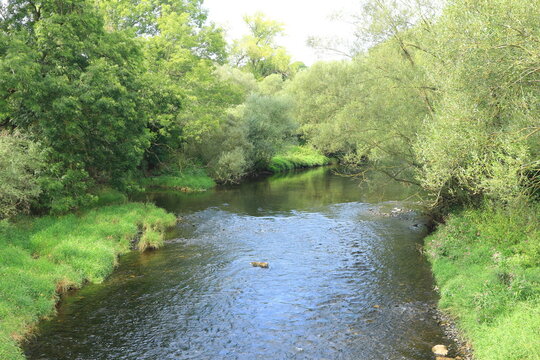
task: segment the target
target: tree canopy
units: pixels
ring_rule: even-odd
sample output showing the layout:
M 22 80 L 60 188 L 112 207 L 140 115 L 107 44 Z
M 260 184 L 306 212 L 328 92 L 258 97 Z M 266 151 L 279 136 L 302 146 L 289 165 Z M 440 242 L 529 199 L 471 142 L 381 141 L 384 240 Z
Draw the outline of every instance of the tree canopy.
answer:
M 284 47 L 277 45 L 276 41 L 279 36 L 284 34 L 284 28 L 282 23 L 269 19 L 262 13 L 259 12 L 252 15 L 248 15 L 244 16 L 244 20 L 250 30 L 249 34 L 235 41 L 232 46 L 232 64 L 236 67 L 242 68 L 254 74 L 257 79 L 261 79 L 272 74 L 281 74 L 284 78 L 294 75 L 299 69 L 303 67 L 303 63 L 291 63 L 291 57 Z

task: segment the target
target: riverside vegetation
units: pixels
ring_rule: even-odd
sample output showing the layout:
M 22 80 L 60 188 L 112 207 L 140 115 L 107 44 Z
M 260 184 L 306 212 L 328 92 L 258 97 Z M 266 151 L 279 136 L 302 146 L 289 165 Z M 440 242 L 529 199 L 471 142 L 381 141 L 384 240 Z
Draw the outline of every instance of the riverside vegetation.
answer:
M 440 306 L 458 317 L 460 327 L 466 336 L 473 341 L 475 358 L 480 359 L 534 359 L 540 357 L 538 352 L 540 321 L 540 268 L 537 263 L 540 252 L 540 225 L 538 221 L 539 206 L 525 207 L 500 208 L 489 206 L 473 210 L 469 209 L 450 216 L 446 224 L 426 240 L 426 248 L 428 256 L 433 264 L 433 269 L 441 294 Z
M 425 241 L 441 295 L 441 307 L 450 313 L 473 346 L 477 359 L 540 359 L 539 331 L 540 267 L 538 200 L 540 195 L 540 99 L 539 0 L 367 0 L 349 20 L 356 25 L 355 39 L 347 48 L 330 39 L 310 39 L 312 46 L 349 55 L 350 60 L 317 63 L 310 67 L 292 60 L 286 50 L 275 42 L 284 26 L 258 13 L 244 17 L 251 33 L 227 45 L 222 29 L 208 21 L 202 0 L 119 0 L 7 0 L 0 5 L 0 215 L 3 253 L 16 252 L 6 259 L 0 286 L 7 289 L 0 303 L 2 326 L 1 354 L 5 359 L 20 358 L 16 345 L 29 323 L 51 312 L 57 284 L 80 285 L 84 280 L 99 281 L 113 267 L 115 254 L 123 252 L 141 224 L 150 245 L 158 243 L 171 216 L 146 204 L 109 205 L 98 189 L 110 188 L 122 195 L 136 193 L 144 186 L 202 190 L 219 183 L 233 183 L 254 172 L 325 164 L 332 157 L 360 173 L 371 169 L 421 189 L 434 216 L 440 221 L 439 229 Z M 89 228 L 87 221 L 101 222 L 100 213 L 116 216 L 127 232 L 109 232 L 107 223 Z M 93 233 L 82 242 L 69 222 Z M 89 243 L 98 250 L 95 256 L 84 256 Z M 25 280 L 17 269 L 29 269 Z M 46 217 L 21 219 L 22 214 Z
M 86 282 L 100 282 L 112 271 L 118 256 L 130 250 L 132 246 L 132 240 L 138 237 L 137 248 L 142 251 L 148 248 L 157 248 L 163 244 L 164 230 L 176 223 L 176 218 L 151 204 L 127 203 L 122 196 L 111 196 L 109 191 L 107 198 L 101 199 L 102 205 L 97 208 L 85 210 L 80 214 L 34 218 L 24 218 L 14 223 L 0 222 L 0 273 L 2 277 L 0 288 L 0 359 L 13 359 L 22 357 L 17 343 L 28 330 L 30 326 L 40 318 L 50 314 L 60 294 L 71 288 L 78 288 Z M 109 205 L 104 205 L 105 199 Z

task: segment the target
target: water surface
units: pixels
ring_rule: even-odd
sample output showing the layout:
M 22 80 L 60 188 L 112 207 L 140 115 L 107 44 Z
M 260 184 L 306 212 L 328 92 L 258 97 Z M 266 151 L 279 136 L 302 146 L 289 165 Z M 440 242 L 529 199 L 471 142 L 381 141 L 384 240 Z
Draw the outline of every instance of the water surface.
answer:
M 29 359 L 354 359 L 360 360 L 413 359 L 432 359 L 431 346 L 448 342 L 433 317 L 436 299 L 429 267 L 418 248 L 426 231 L 419 216 L 409 212 L 392 214 L 392 209 L 409 207 L 411 202 L 401 202 L 411 195 L 413 190 L 390 182 L 374 181 L 360 186 L 357 179 L 333 175 L 331 168 L 320 169 L 262 179 L 233 187 L 223 188 L 201 194 L 161 193 L 149 195 L 151 200 L 180 216 L 182 220 L 172 234 L 173 239 L 159 251 L 142 254 L 135 252 L 122 257 L 117 271 L 103 284 L 90 285 L 63 300 L 56 317 L 41 323 L 36 338 L 27 344 L 25 350 Z M 253 268 L 250 261 L 268 261 L 270 269 Z

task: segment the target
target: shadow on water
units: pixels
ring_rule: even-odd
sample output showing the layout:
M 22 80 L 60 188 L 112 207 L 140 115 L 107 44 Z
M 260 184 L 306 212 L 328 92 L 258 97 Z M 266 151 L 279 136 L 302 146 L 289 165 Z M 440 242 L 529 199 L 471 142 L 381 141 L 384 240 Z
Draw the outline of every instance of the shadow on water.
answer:
M 90 285 L 65 300 L 59 308 L 57 316 L 40 324 L 37 336 L 24 348 L 29 359 L 382 359 L 432 359 L 431 348 L 436 343 L 448 343 L 433 316 L 436 299 L 428 264 L 417 249 L 426 231 L 419 216 L 411 211 L 387 216 L 393 208 L 407 206 L 401 201 L 413 195 L 414 190 L 397 184 L 374 181 L 360 186 L 355 179 L 337 176 L 328 167 L 309 171 L 275 176 L 199 194 L 164 192 L 149 194 L 151 200 L 182 217 L 173 239 L 161 250 L 144 254 L 132 253 L 122 257 L 117 271 L 103 284 Z M 269 261 L 270 269 L 252 268 L 249 261 Z

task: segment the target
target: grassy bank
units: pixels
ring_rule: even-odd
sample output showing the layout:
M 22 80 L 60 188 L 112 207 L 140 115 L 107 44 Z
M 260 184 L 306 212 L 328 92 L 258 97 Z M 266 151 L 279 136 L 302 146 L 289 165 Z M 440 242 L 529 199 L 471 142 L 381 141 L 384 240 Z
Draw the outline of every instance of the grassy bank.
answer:
M 204 169 L 196 168 L 191 168 L 180 173 L 169 175 L 162 175 L 151 177 L 141 179 L 140 184 L 148 188 L 156 188 L 178 190 L 188 192 L 204 191 L 214 187 L 216 184 L 213 179 L 208 176 Z
M 433 271 L 441 294 L 440 307 L 456 317 L 458 325 L 473 346 L 475 359 L 482 360 L 540 359 L 540 206 L 523 206 L 518 209 L 500 209 L 486 208 L 479 210 L 468 210 L 449 217 L 447 223 L 426 239 L 426 251 L 433 265 Z
M 275 173 L 294 169 L 312 167 L 325 165 L 330 163 L 331 159 L 323 155 L 313 148 L 305 146 L 290 146 L 284 153 L 274 156 L 271 160 L 268 166 L 269 170 Z
M 124 203 L 124 204 L 105 206 L 89 210 L 81 215 L 68 215 L 57 217 L 28 218 L 22 219 L 13 224 L 6 221 L 0 222 L 0 360 L 24 359 L 17 344 L 37 320 L 54 312 L 54 306 L 58 299 L 58 294 L 71 287 L 80 287 L 85 281 L 100 282 L 113 270 L 117 260 L 117 256 L 130 250 L 132 238 L 140 237 L 138 248 L 142 250 L 148 247 L 159 247 L 163 242 L 163 235 L 166 228 L 174 225 L 176 218 L 153 205 L 137 203 Z

